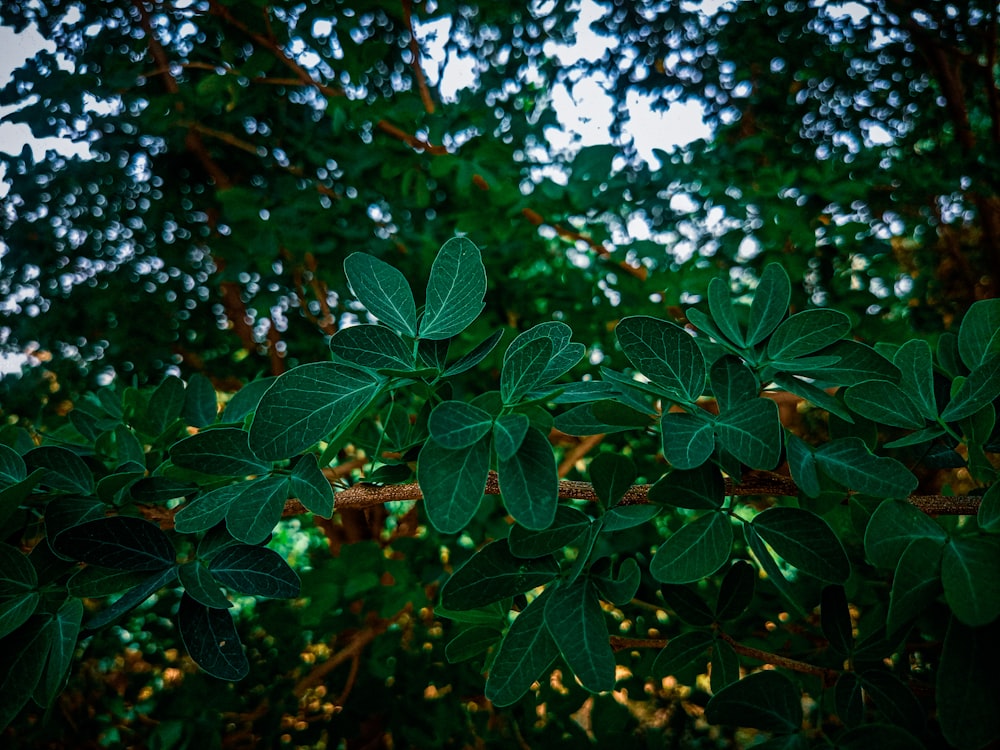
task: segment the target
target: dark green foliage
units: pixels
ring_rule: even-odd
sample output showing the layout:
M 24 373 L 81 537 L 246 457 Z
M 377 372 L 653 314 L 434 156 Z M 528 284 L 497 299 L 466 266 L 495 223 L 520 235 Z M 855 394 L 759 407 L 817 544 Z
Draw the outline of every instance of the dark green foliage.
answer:
M 240 680 L 252 670 L 234 596 L 313 601 L 304 625 L 316 628 L 354 597 L 375 595 L 383 576 L 418 582 L 404 564 L 392 567 L 377 548 L 346 547 L 339 560 L 346 566 L 329 580 L 299 574 L 268 544 L 291 496 L 319 516 L 333 513 L 335 495 L 324 472 L 331 440 L 367 440 L 367 424 L 379 414 L 382 441 L 410 446 L 430 525 L 442 534 L 469 533 L 495 506 L 483 496 L 496 491 L 515 524 L 504 537 L 480 547 L 443 582 L 439 613 L 460 625 L 443 653 L 451 664 L 482 664 L 488 673 L 484 694 L 499 707 L 519 703 L 557 659 L 592 694 L 613 690 L 619 677 L 608 606 L 628 611 L 653 579 L 662 584 L 664 607 L 694 629 L 675 630 L 643 675 L 689 679 L 711 668 L 710 722 L 769 731 L 772 745 L 803 746 L 800 687 L 779 671 L 759 671 L 740 678 L 743 657 L 773 658 L 758 646 L 748 649 L 730 636 L 773 608 L 773 591 L 800 617 L 819 605 L 820 623 L 807 625 L 837 659 L 808 669 L 837 677 L 830 708 L 850 730 L 839 742 L 879 735 L 904 745 L 930 731 L 925 712 L 901 676 L 873 665 L 900 647 L 890 641 L 926 628 L 944 638 L 940 620 L 925 621 L 928 610 L 951 614 L 950 632 L 987 632 L 1000 619 L 1000 546 L 993 532 L 995 486 L 984 495 L 981 528 L 936 522 L 908 501 L 917 480 L 900 460 L 887 455 L 883 436 L 850 434 L 869 417 L 898 430 L 921 431 L 927 419 L 965 443 L 992 451 L 994 420 L 959 422 L 930 410 L 925 349 L 908 341 L 896 351 L 900 377 L 861 380 L 846 387 L 842 408 L 851 421 L 831 422 L 831 439 L 812 445 L 780 424 L 776 402 L 760 394 L 779 381 L 776 365 L 807 357 L 845 335 L 843 316 L 778 313 L 772 303 L 750 308 L 746 335 L 738 322 L 700 321 L 709 330 L 727 329 L 727 353 L 710 366 L 690 332 L 655 318 L 625 318 L 618 334 L 631 361 L 651 374 L 648 386 L 615 373 L 604 388 L 568 388 L 555 384 L 581 356 L 563 323 L 536 325 L 511 341 L 498 374 L 500 388 L 470 400 L 451 399 L 446 346 L 425 343 L 419 332 L 453 336 L 472 324 L 480 303 L 478 249 L 467 240 L 443 247 L 428 285 L 440 301 L 457 296 L 458 313 L 416 311 L 392 270 L 352 255 L 347 270 L 368 269 L 381 285 L 354 279 L 369 308 L 398 327 L 398 335 L 379 324 L 361 325 L 333 338 L 333 357 L 346 362 L 302 365 L 275 379 L 247 404 L 248 424 L 215 425 L 215 409 L 179 405 L 202 387 L 168 380 L 128 415 L 112 391 L 104 391 L 91 438 L 79 431 L 70 448 L 0 445 L 0 479 L 13 499 L 8 524 L 32 507 L 44 514 L 56 577 L 10 544 L 1 546 L 0 637 L 19 647 L 8 666 L 41 706 L 55 699 L 71 666 L 76 639 L 123 618 L 163 589 L 182 591 L 173 624 L 187 652 L 204 671 L 223 680 Z M 594 506 L 562 504 L 547 407 L 567 414 L 588 406 L 594 419 L 614 406 L 633 410 L 641 387 L 678 407 L 658 417 L 667 468 L 644 492 L 649 504 L 622 504 L 640 474 L 635 460 L 604 450 L 588 463 Z M 723 476 L 776 466 L 783 446 L 802 497 L 772 497 L 765 508 L 743 504 Z M 965 731 L 962 719 L 977 703 L 950 695 L 952 684 L 938 680 L 939 729 L 959 748 L 979 748 L 993 730 Z M 885 586 L 882 570 L 892 573 L 884 628 L 855 634 L 850 607 L 863 586 Z M 966 669 L 985 682 L 995 678 L 968 659 L 995 660 L 995 641 L 977 637 L 960 644 L 949 634 L 940 669 Z M 967 390 L 976 368 L 991 367 L 996 354 L 968 348 L 971 374 L 953 378 L 953 403 L 993 407 L 996 394 L 982 386 Z M 853 526 L 824 499 L 838 487 L 870 497 L 869 515 Z M 141 504 L 177 502 L 172 534 L 135 515 Z M 120 596 L 84 620 L 81 600 L 120 592 Z M 842 362 L 835 356 L 809 364 L 826 383 L 856 380 L 822 374 Z M 701 449 L 665 449 L 686 442 L 688 423 L 708 435 Z M 380 476 L 409 479 L 411 470 L 388 454 Z M 778 269 L 762 280 L 782 300 L 789 281 Z M 389 616 L 405 603 L 387 592 L 380 611 Z M 27 699 L 8 697 L 3 707 L 10 722 Z M 717 398 L 718 416 L 696 405 L 709 392 Z M 211 420 L 190 437 L 174 426 Z M 471 273 L 473 295 L 454 292 Z M 472 357 L 487 356 L 495 335 Z M 418 408 L 423 417 L 406 418 L 403 409 Z M 156 442 L 151 427 L 173 437 Z M 402 393 L 421 394 L 408 408 Z
M 73 134 L 89 157 L 5 155 L 0 350 L 32 352 L 32 368 L 0 385 L 0 745 L 51 747 L 60 735 L 103 747 L 331 746 L 536 747 L 983 748 L 998 740 L 1000 340 L 997 162 L 996 7 L 978 2 L 904 10 L 876 0 L 850 18 L 834 3 L 734 3 L 710 14 L 691 2 L 599 4 L 594 29 L 611 32 L 614 53 L 563 68 L 551 45 L 572 35 L 576 4 L 110 2 L 4 2 L 0 22 L 37 27 L 50 43 L 0 89 L 0 103 L 38 136 Z M 560 83 L 603 80 L 611 94 L 617 135 L 634 94 L 649 94 L 654 107 L 701 100 L 713 137 L 641 159 L 627 140 L 559 151 L 545 141 Z M 470 61 L 475 81 L 451 96 L 427 51 L 440 45 L 447 61 Z

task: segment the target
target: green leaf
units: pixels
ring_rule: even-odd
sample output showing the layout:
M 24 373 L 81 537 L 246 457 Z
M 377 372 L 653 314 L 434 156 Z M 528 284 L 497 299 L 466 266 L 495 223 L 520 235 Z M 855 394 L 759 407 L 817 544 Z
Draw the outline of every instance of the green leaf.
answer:
M 29 498 L 33 491 L 42 481 L 46 472 L 44 469 L 37 469 L 20 482 L 0 490 L 0 527 L 6 525 L 17 512 L 20 506 Z
M 732 526 L 728 515 L 718 512 L 712 512 L 684 525 L 667 539 L 657 550 L 650 564 L 650 572 L 656 580 L 665 583 L 689 583 L 708 577 L 724 565 L 729 557 L 733 541 Z
M 897 367 L 870 347 L 862 343 L 849 340 L 842 340 L 820 351 L 819 355 L 840 357 L 839 363 L 810 370 L 800 371 L 801 375 L 814 378 L 823 383 L 848 386 L 869 380 L 885 380 L 896 382 L 901 381 L 901 373 Z
M 0 600 L 0 638 L 4 638 L 26 622 L 36 610 L 41 600 L 40 594 L 36 591 L 27 591 L 14 597 Z
M 250 428 L 249 445 L 254 454 L 266 461 L 289 458 L 324 439 L 352 420 L 357 412 L 370 404 L 379 390 L 380 380 L 367 372 L 331 362 L 319 362 L 296 367 L 278 377 L 261 399 Z
M 198 428 L 202 428 L 214 423 L 218 416 L 218 399 L 214 386 L 209 378 L 199 373 L 194 373 L 188 381 L 185 391 L 184 404 L 182 408 L 182 416 L 187 424 Z
M 740 662 L 737 653 L 729 643 L 718 638 L 712 646 L 711 669 L 710 680 L 713 693 L 717 693 L 729 685 L 737 682 L 740 678 Z
M 713 320 L 722 334 L 738 347 L 744 347 L 744 338 L 735 314 L 731 300 L 731 290 L 729 284 L 721 278 L 716 277 L 711 280 L 708 287 L 708 298 L 709 310 Z
M 817 465 L 812 448 L 799 437 L 788 431 L 785 436 L 786 440 L 786 456 L 792 478 L 803 494 L 811 498 L 818 497 L 822 489 L 817 470 Z
M 784 574 L 772 555 L 764 541 L 752 524 L 745 524 L 743 528 L 745 539 L 750 550 L 764 571 L 768 580 L 778 591 L 795 611 L 804 616 L 807 613 L 799 601 L 791 584 Z
M 506 508 L 518 523 L 527 528 L 538 530 L 548 528 L 554 519 L 558 502 L 558 489 L 559 481 L 556 462 L 551 445 L 545 435 L 536 428 L 529 428 L 520 447 L 510 459 L 498 461 L 497 470 L 499 487 Z
M 244 491 L 246 483 L 241 482 L 222 487 L 188 501 L 179 509 L 174 518 L 175 528 L 177 532 L 186 534 L 206 531 L 220 522 L 226 517 L 230 506 Z
M 646 316 L 634 316 L 621 319 L 615 330 L 618 341 L 630 362 L 644 375 L 655 383 L 677 393 L 680 398 L 693 404 L 702 394 L 706 386 L 707 367 L 700 349 L 692 336 L 681 327 L 669 322 Z
M 958 335 L 958 350 L 962 361 L 969 370 L 974 370 L 991 355 L 997 352 L 995 347 L 998 342 L 995 334 L 1000 328 L 1000 299 L 987 299 L 977 301 L 971 305 L 963 317 Z
M 934 388 L 933 369 L 933 359 L 929 343 L 922 339 L 913 339 L 904 343 L 895 353 L 893 363 L 901 372 L 900 385 L 916 405 L 921 415 L 927 419 L 936 420 L 938 413 Z
M 564 323 L 556 321 L 548 321 L 535 325 L 518 335 L 505 352 L 503 360 L 504 365 L 530 343 L 539 340 L 548 340 L 552 348 L 551 360 L 547 364 L 538 383 L 547 383 L 564 374 L 576 364 L 583 355 L 585 347 L 571 344 L 572 329 Z
M 615 658 L 610 644 L 608 631 L 598 597 L 591 583 L 584 577 L 569 585 L 560 585 L 549 595 L 544 614 L 545 622 L 564 659 L 586 690 L 596 693 L 611 690 L 615 687 Z
M 691 586 L 676 584 L 662 584 L 661 591 L 667 608 L 672 610 L 680 619 L 689 624 L 698 627 L 707 626 L 715 623 L 715 616 L 710 608 L 695 590 Z
M 490 439 L 486 436 L 469 447 L 452 451 L 431 440 L 425 443 L 418 456 L 417 477 L 423 494 L 426 513 L 433 526 L 442 533 L 458 533 L 471 521 L 481 502 L 490 466 Z
M 223 585 L 233 591 L 252 596 L 287 599 L 297 597 L 301 587 L 298 575 L 278 553 L 265 547 L 245 544 L 239 544 L 226 547 L 213 557 L 209 566 L 212 575 Z
M 715 431 L 722 446 L 741 462 L 752 468 L 770 470 L 776 466 L 780 458 L 782 439 L 782 432 L 777 404 L 770 398 L 755 398 L 719 415 L 715 422 Z
M 0 731 L 5 730 L 30 699 L 42 675 L 51 647 L 51 631 L 44 627 L 32 627 L 26 624 L 11 638 L 16 642 L 5 642 L 5 652 L 0 663 Z
M 991 352 L 969 374 L 942 413 L 941 418 L 948 422 L 956 421 L 974 414 L 987 404 L 995 400 L 1000 394 L 1000 352 Z
M 398 335 L 388 328 L 376 325 L 358 325 L 338 330 L 330 340 L 330 348 L 336 358 L 348 364 L 373 370 L 385 369 L 412 370 L 415 365 L 413 351 Z
M 856 413 L 881 424 L 911 429 L 922 429 L 925 424 L 925 419 L 918 407 L 901 388 L 893 383 L 883 380 L 872 380 L 856 384 L 848 388 L 845 393 L 845 403 Z
M 207 673 L 222 680 L 237 681 L 249 674 L 249 664 L 231 616 L 226 610 L 206 607 L 186 594 L 182 598 L 177 617 L 177 627 L 185 648 L 196 663 Z
M 36 572 L 28 557 L 12 546 L 0 543 L 0 596 L 18 595 L 37 586 L 38 581 Z
M 781 388 L 800 397 L 848 422 L 853 424 L 853 418 L 849 410 L 844 407 L 839 401 L 824 390 L 812 384 L 792 375 L 781 373 L 776 373 L 773 378 L 773 382 Z
M 77 644 L 84 610 L 83 603 L 78 599 L 67 599 L 59 608 L 46 625 L 51 646 L 45 669 L 34 692 L 34 699 L 40 706 L 49 706 L 64 688 Z
M 115 441 L 118 469 L 133 467 L 137 470 L 144 471 L 146 467 L 145 452 L 141 444 L 131 429 L 120 423 L 115 429 Z
M 530 530 L 520 525 L 513 526 L 508 537 L 510 553 L 519 558 L 534 558 L 546 556 L 565 547 L 573 545 L 593 523 L 591 518 L 575 508 L 565 505 L 558 505 L 553 523 L 545 530 Z
M 853 727 L 863 723 L 865 713 L 863 688 L 860 680 L 855 672 L 843 672 L 839 677 L 834 688 L 834 706 L 837 714 L 846 727 Z
M 265 377 L 249 382 L 233 395 L 226 405 L 221 418 L 222 422 L 241 422 L 247 415 L 255 410 L 264 394 L 277 378 L 275 377 Z
M 492 352 L 503 336 L 504 331 L 501 329 L 496 331 L 466 354 L 461 357 L 449 366 L 444 372 L 444 376 L 448 377 L 463 373 L 471 369 L 481 362 Z
M 521 446 L 530 424 L 528 417 L 519 413 L 512 413 L 500 416 L 493 422 L 493 436 L 495 449 L 498 459 L 502 461 L 510 460 Z
M 635 481 L 637 476 L 635 465 L 631 459 L 621 454 L 606 451 L 600 453 L 592 459 L 588 467 L 588 473 L 595 491 L 604 506 L 609 508 L 619 503 L 625 494 L 631 487 Z
M 843 583 L 850 576 L 851 568 L 850 562 L 840 540 L 824 519 L 811 511 L 800 508 L 774 506 L 763 511 L 754 517 L 751 524 L 760 537 L 789 564 L 818 579 L 832 583 Z
M 775 330 L 787 311 L 791 295 L 791 284 L 787 273 L 780 264 L 770 263 L 765 267 L 755 291 L 749 314 L 748 327 L 745 339 L 747 347 L 756 346 Z
M 153 594 L 176 580 L 178 574 L 176 564 L 164 569 L 154 572 L 98 613 L 90 618 L 86 625 L 86 629 L 92 631 L 100 629 L 109 624 L 141 604 Z
M 606 558 L 592 568 L 590 574 L 590 579 L 596 588 L 599 595 L 617 606 L 624 606 L 632 601 L 636 594 L 641 583 L 641 572 L 638 564 L 634 558 L 626 557 L 620 566 L 617 577 L 611 576 L 611 564 Z
M 815 458 L 820 469 L 843 486 L 870 496 L 901 499 L 907 497 L 917 488 L 918 480 L 901 462 L 891 458 L 874 456 L 860 438 L 849 437 L 830 441 L 816 449 Z
M 756 377 L 752 370 L 743 362 L 735 356 L 728 355 L 720 358 L 713 363 L 710 369 L 709 375 L 712 391 L 722 412 L 735 408 L 740 404 L 756 397 L 760 388 Z
M 183 382 L 177 377 L 169 376 L 158 386 L 151 396 L 146 413 L 146 421 L 150 430 L 153 435 L 158 435 L 162 433 L 176 420 L 181 416 L 185 400 L 185 390 Z
M 545 620 L 546 600 L 550 593 L 546 590 L 517 615 L 503 639 L 491 666 L 484 694 L 495 706 L 502 707 L 512 705 L 528 692 L 532 684 L 549 670 L 559 654 L 559 649 L 550 632 Z
M 981 536 L 954 536 L 944 547 L 941 565 L 941 579 L 946 600 L 957 618 L 964 624 L 975 627 L 988 624 L 1000 617 L 1000 538 Z
M 749 727 L 772 732 L 786 734 L 798 731 L 803 717 L 800 690 L 789 678 L 778 672 L 769 670 L 752 673 L 715 694 L 706 705 L 705 716 L 709 723 Z
M 489 433 L 493 425 L 493 416 L 477 407 L 467 403 L 456 401 L 444 401 L 436 406 L 431 413 L 428 422 L 428 427 L 431 437 L 444 448 L 454 450 L 469 448 Z
M 269 472 L 271 466 L 270 462 L 260 461 L 250 449 L 248 433 L 240 428 L 227 427 L 203 431 L 179 441 L 170 449 L 170 458 L 175 465 L 209 474 L 221 476 L 244 476 Z
M 329 519 L 333 514 L 334 504 L 334 495 L 330 482 L 323 473 L 314 454 L 309 453 L 302 456 L 296 463 L 289 477 L 291 493 L 313 514 Z
M 486 290 L 486 274 L 479 249 L 467 238 L 456 237 L 447 241 L 441 248 L 432 265 L 427 288 L 425 309 L 420 324 L 419 334 L 422 339 L 445 339 L 459 334 L 475 320 L 484 307 L 484 298 Z
M 991 533 L 1000 533 L 1000 482 L 992 485 L 981 498 L 977 519 L 980 528 L 984 531 Z
M 747 609 L 753 600 L 755 590 L 757 575 L 756 571 L 752 565 L 744 560 L 736 560 L 725 573 L 720 585 L 715 611 L 715 618 L 721 622 L 736 619 Z
M 894 633 L 924 612 L 928 606 L 934 602 L 942 591 L 941 580 L 941 560 L 944 544 L 939 540 L 924 538 L 915 538 L 908 544 L 899 559 L 893 578 L 886 624 L 887 633 Z
M 811 354 L 840 340 L 851 328 L 850 318 L 840 311 L 829 309 L 812 309 L 795 314 L 783 321 L 773 333 L 768 341 L 766 352 L 770 360 L 788 360 Z
M 620 504 L 608 510 L 601 518 L 603 532 L 613 532 L 633 528 L 643 524 L 658 515 L 661 509 L 655 505 L 645 504 L 624 505 Z
M 697 468 L 708 460 L 715 448 L 715 435 L 712 422 L 710 418 L 684 412 L 668 412 L 661 417 L 660 425 L 664 457 L 676 469 L 685 470 Z
M 93 494 L 96 487 L 93 474 L 81 457 L 68 449 L 56 446 L 41 446 L 33 449 L 23 456 L 29 470 L 45 469 L 45 474 L 42 483 L 56 490 L 85 496 Z
M 486 545 L 455 571 L 442 587 L 441 596 L 442 604 L 449 609 L 460 610 L 475 609 L 546 584 L 558 576 L 559 566 L 552 557 L 537 558 L 529 560 L 516 558 L 510 551 L 507 539 L 492 542 Z
M 188 595 L 204 606 L 212 608 L 225 609 L 233 607 L 233 603 L 228 599 L 208 569 L 200 561 L 194 560 L 180 566 L 178 570 L 180 582 Z
M 709 632 L 699 630 L 683 633 L 670 639 L 667 644 L 657 655 L 652 666 L 652 673 L 655 678 L 660 679 L 680 672 L 692 664 L 698 663 L 700 671 L 706 660 L 708 650 L 714 643 L 714 636 Z
M 929 443 L 946 434 L 945 429 L 936 426 L 932 426 L 924 429 L 913 432 L 901 438 L 891 441 L 885 443 L 883 447 L 887 449 L 892 449 Z
M 412 337 L 416 335 L 416 310 L 414 298 L 404 275 L 399 270 L 372 256 L 361 253 L 353 253 L 344 260 L 344 270 L 351 288 L 358 299 L 372 315 L 390 327 Z
M 844 657 L 851 655 L 854 643 L 849 605 L 843 586 L 834 585 L 824 587 L 821 597 L 820 611 L 822 631 L 834 653 Z
M 140 571 L 162 569 L 174 563 L 175 551 L 172 543 L 165 533 L 155 524 L 140 518 L 117 516 L 88 521 L 63 531 L 53 542 L 55 550 L 68 558 L 104 567 Z
M 566 434 L 581 436 L 612 433 L 649 427 L 652 423 L 652 419 L 647 413 L 639 411 L 625 404 L 609 400 L 603 400 L 590 403 L 581 404 L 555 417 L 555 427 Z
M 21 456 L 11 448 L 0 443 L 0 487 L 4 487 L 18 484 L 26 478 L 27 474 L 26 466 Z
M 860 678 L 867 695 L 879 710 L 894 724 L 913 732 L 920 733 L 924 726 L 924 710 L 915 696 L 895 675 L 884 669 L 871 669 L 861 673 Z
M 649 489 L 647 495 L 649 502 L 667 506 L 698 510 L 705 509 L 719 509 L 725 500 L 725 483 L 720 470 L 715 466 L 707 463 L 693 469 L 673 469 L 656 481 Z
M 947 534 L 939 524 L 905 501 L 891 500 L 880 504 L 870 518 L 865 533 L 864 543 L 867 560 L 874 566 L 883 568 L 896 569 L 901 557 L 906 549 L 914 540 L 921 539 L 932 540 L 941 545 L 947 540 Z
M 496 628 L 482 626 L 475 626 L 460 631 L 445 647 L 445 656 L 449 663 L 454 664 L 476 657 L 498 642 L 501 634 Z
M 148 578 L 147 573 L 128 570 L 119 570 L 92 565 L 87 565 L 77 570 L 70 578 L 67 583 L 67 591 L 71 596 L 83 598 L 99 598 L 130 589 L 140 584 Z
M 507 405 L 517 402 L 542 381 L 542 377 L 553 352 L 552 342 L 545 338 L 539 338 L 519 347 L 510 357 L 505 359 L 501 373 L 500 387 L 503 403 Z M 516 339 L 512 346 L 517 343 Z
M 264 541 L 271 533 L 280 520 L 289 491 L 289 480 L 284 476 L 271 476 L 244 483 L 242 491 L 229 505 L 226 515 L 226 525 L 231 534 L 237 539 L 247 544 L 258 544 Z
M 952 617 L 944 641 L 936 677 L 935 695 L 937 700 L 938 718 L 943 735 L 951 746 L 969 750 L 988 747 L 1000 734 L 1000 713 L 997 709 L 996 696 L 1000 695 L 1000 652 L 997 648 L 997 640 L 1000 635 L 1000 627 L 995 624 L 988 628 L 971 628 Z

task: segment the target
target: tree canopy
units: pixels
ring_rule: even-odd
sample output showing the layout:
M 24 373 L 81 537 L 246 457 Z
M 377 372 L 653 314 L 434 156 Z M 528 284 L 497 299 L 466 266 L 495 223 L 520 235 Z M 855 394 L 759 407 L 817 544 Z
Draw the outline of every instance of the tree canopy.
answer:
M 520 746 L 643 745 L 809 747 L 986 747 L 1000 736 L 993 700 L 999 691 L 1000 373 L 1000 76 L 996 4 L 871 2 L 561 3 L 118 1 L 87 3 L 18 1 L 0 4 L 0 24 L 38 30 L 48 42 L 0 90 L 7 120 L 87 145 L 87 156 L 4 154 L 0 351 L 31 355 L 23 373 L 0 382 L 0 737 L 46 747 L 68 728 L 93 746 Z M 681 101 L 699 104 L 713 135 L 642 158 L 627 133 L 636 106 L 664 110 Z M 557 148 L 555 92 L 587 82 L 605 87 L 612 119 L 607 143 Z M 602 54 L 562 63 L 585 10 L 608 45 Z

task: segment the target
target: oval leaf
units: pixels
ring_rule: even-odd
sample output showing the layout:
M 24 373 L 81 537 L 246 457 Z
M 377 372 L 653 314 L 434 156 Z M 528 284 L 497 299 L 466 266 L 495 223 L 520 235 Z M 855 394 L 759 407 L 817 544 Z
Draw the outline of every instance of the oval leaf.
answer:
M 182 598 L 177 618 L 177 624 L 180 635 L 186 649 L 194 661 L 205 671 L 217 678 L 230 681 L 240 680 L 249 673 L 249 664 L 231 616 L 226 610 L 210 608 L 199 603 L 186 593 Z
M 350 285 L 355 295 L 370 313 L 385 324 L 410 336 L 416 336 L 416 310 L 413 296 L 405 277 L 399 270 L 372 256 L 362 253 L 353 253 L 344 260 L 344 269 Z
M 529 529 L 547 529 L 554 521 L 558 500 L 559 479 L 553 450 L 547 438 L 538 429 L 531 427 L 527 432 L 519 449 L 510 459 L 498 461 L 497 470 L 499 487 L 506 508 L 519 524 Z
M 471 447 L 490 431 L 493 424 L 493 417 L 488 413 L 473 405 L 457 401 L 444 401 L 436 406 L 429 416 L 428 425 L 431 437 L 446 449 L 455 450 Z
M 701 580 L 721 568 L 729 558 L 733 540 L 732 526 L 729 517 L 722 513 L 714 512 L 705 515 L 683 526 L 673 534 L 659 547 L 650 564 L 650 572 L 656 580 L 665 583 L 687 583 Z
M 550 582 L 558 573 L 559 568 L 552 556 L 528 560 L 516 558 L 510 551 L 507 539 L 490 542 L 451 575 L 441 590 L 441 603 L 449 609 L 459 610 L 474 609 L 532 589 Z
M 139 518 L 120 516 L 89 521 L 65 530 L 56 538 L 54 546 L 58 552 L 69 558 L 104 567 L 137 571 L 161 569 L 174 564 L 175 550 L 167 535 L 155 524 Z
M 490 467 L 490 440 L 486 437 L 465 448 L 450 450 L 431 440 L 426 442 L 419 453 L 417 469 L 417 478 L 424 497 L 424 504 L 429 519 L 434 527 L 442 533 L 458 533 L 471 521 L 481 502 Z
M 220 476 L 243 476 L 270 471 L 270 463 L 262 461 L 256 457 L 250 448 L 248 433 L 242 429 L 227 427 L 203 431 L 179 441 L 170 450 L 170 458 L 175 465 L 209 474 Z
M 552 637 L 545 621 L 547 590 L 517 615 L 503 639 L 491 666 L 486 684 L 485 695 L 494 705 L 502 707 L 512 705 L 528 692 L 532 684 L 548 670 L 559 654 L 559 649 Z
M 850 576 L 851 565 L 840 539 L 824 519 L 812 512 L 801 508 L 775 506 L 757 514 L 751 524 L 759 536 L 779 555 L 788 563 L 820 580 L 832 583 L 843 583 Z
M 484 298 L 486 290 L 486 274 L 479 249 L 467 238 L 457 237 L 449 240 L 442 246 L 432 265 L 427 287 L 425 311 L 420 323 L 419 334 L 421 338 L 440 340 L 452 337 L 460 333 L 477 318 L 484 307 Z
M 585 689 L 595 693 L 612 690 L 615 684 L 615 660 L 603 611 L 594 588 L 587 579 L 581 578 L 570 585 L 561 585 L 549 596 L 545 608 L 545 622 L 563 657 Z
M 749 675 L 727 687 L 712 697 L 705 708 L 706 719 L 711 723 L 755 728 L 760 730 L 787 734 L 798 731 L 802 722 L 801 692 L 790 679 L 775 671 L 761 671 Z
M 274 598 L 293 598 L 298 596 L 301 585 L 298 575 L 278 553 L 265 547 L 242 544 L 237 544 L 225 548 L 213 557 L 209 569 L 212 575 L 223 585 L 230 589 L 247 595 Z
M 671 391 L 677 392 L 680 398 L 692 403 L 700 397 L 705 389 L 707 369 L 704 357 L 693 337 L 684 329 L 673 323 L 647 316 L 635 316 L 622 319 L 615 329 L 617 338 L 627 358 L 641 373 L 655 383 Z
M 334 334 L 330 341 L 330 348 L 335 357 L 346 363 L 374 370 L 385 369 L 408 370 L 414 367 L 413 351 L 398 335 L 388 328 L 375 325 L 359 325 L 341 329 Z

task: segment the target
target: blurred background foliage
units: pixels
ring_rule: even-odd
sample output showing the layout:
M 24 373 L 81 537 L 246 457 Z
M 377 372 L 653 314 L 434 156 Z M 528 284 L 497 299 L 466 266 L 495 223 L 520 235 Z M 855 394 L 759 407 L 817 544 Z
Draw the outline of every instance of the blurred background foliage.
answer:
M 0 345 L 6 354 L 28 354 L 28 367 L 0 383 L 3 418 L 43 428 L 87 401 L 97 385 L 157 385 L 167 374 L 208 376 L 220 392 L 233 392 L 250 379 L 328 357 L 328 336 L 365 313 L 350 303 L 341 263 L 351 251 L 372 253 L 402 270 L 415 288 L 423 287 L 435 251 L 457 232 L 481 246 L 489 275 L 486 315 L 464 335 L 469 346 L 499 324 L 519 331 L 544 320 L 566 320 L 591 351 L 590 363 L 624 364 L 612 341 L 613 324 L 625 314 L 680 318 L 680 304 L 698 303 L 710 278 L 728 273 L 735 291 L 752 289 L 764 264 L 779 260 L 794 281 L 793 310 L 822 304 L 849 312 L 868 343 L 952 330 L 972 301 L 996 296 L 1000 277 L 1000 82 L 995 3 L 973 2 L 613 2 L 587 5 L 605 45 L 595 56 L 565 63 L 554 51 L 582 31 L 578 3 L 310 2 L 195 0 L 79 2 L 11 0 L 0 5 L 0 23 L 18 30 L 31 26 L 54 45 L 31 57 L 0 90 L 7 121 L 27 124 L 35 137 L 60 136 L 86 145 L 89 156 L 0 154 L 4 190 L 0 255 Z M 627 683 L 625 695 L 591 697 L 572 681 L 539 686 L 540 713 L 496 712 L 485 702 L 477 666 L 445 665 L 443 623 L 435 619 L 436 583 L 472 552 L 471 537 L 441 541 L 408 506 L 290 523 L 275 543 L 305 574 L 302 602 L 249 604 L 240 619 L 254 670 L 244 682 L 226 686 L 197 672 L 162 621 L 173 604 L 166 593 L 93 641 L 53 715 L 27 715 L 14 730 L 25 745 L 58 746 L 65 734 L 79 747 L 346 746 L 478 747 L 611 745 L 638 728 L 649 747 L 669 737 L 681 747 L 732 743 L 699 719 L 705 691 Z M 640 154 L 627 125 L 636 104 L 658 111 L 684 101 L 700 104 L 712 137 Z M 553 92 L 596 82 L 608 92 L 612 117 L 607 144 L 583 146 L 563 137 Z M 634 620 L 621 617 L 622 632 L 674 634 L 683 627 L 654 609 Z M 640 478 L 659 475 L 654 459 L 626 436 L 610 441 L 639 464 Z M 479 539 L 504 520 L 501 507 L 484 502 Z M 564 474 L 573 477 L 580 446 L 568 443 Z M 467 71 L 460 86 L 445 86 L 452 67 Z M 481 371 L 466 376 L 470 394 L 483 389 Z M 634 550 L 651 539 L 621 539 Z

